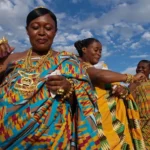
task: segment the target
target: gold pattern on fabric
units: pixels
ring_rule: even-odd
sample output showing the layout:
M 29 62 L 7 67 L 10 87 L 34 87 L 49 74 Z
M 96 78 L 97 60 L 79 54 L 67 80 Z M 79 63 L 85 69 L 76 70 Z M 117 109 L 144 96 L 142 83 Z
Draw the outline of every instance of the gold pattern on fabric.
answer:
M 21 78 L 18 83 L 17 81 L 14 86 L 15 89 L 19 91 L 26 97 L 30 94 L 34 92 L 36 89 L 37 91 L 37 84 L 39 79 L 39 75 L 41 74 L 37 73 L 29 73 L 22 71 L 19 70 L 18 73 L 21 77 Z
M 16 82 L 14 86 L 14 88 L 22 93 L 26 98 L 30 95 L 34 93 L 37 89 L 37 86 L 39 80 L 40 82 L 40 77 L 39 77 L 40 75 L 39 70 L 41 66 L 45 63 L 48 58 L 52 56 L 52 50 L 49 50 L 47 54 L 42 56 L 38 62 L 34 65 L 33 64 L 31 60 L 32 53 L 32 49 L 31 48 L 28 52 L 26 57 L 24 61 L 25 66 L 24 70 L 18 70 L 18 73 L 21 77 L 21 79 Z M 35 72 L 36 70 L 36 74 Z

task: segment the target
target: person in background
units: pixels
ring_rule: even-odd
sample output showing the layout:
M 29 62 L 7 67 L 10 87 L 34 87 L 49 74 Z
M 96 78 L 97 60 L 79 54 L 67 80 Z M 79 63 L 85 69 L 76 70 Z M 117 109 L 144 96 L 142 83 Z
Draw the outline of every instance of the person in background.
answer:
M 141 73 L 145 74 L 145 75 L 147 79 L 146 81 L 141 81 L 141 80 L 130 84 L 129 86 L 131 94 L 132 94 L 138 106 L 140 116 L 140 120 L 141 128 L 143 136 L 147 150 L 149 150 L 150 148 L 150 77 L 149 79 L 150 71 L 150 61 L 148 60 L 142 60 L 137 64 L 136 73 Z
M 5 150 L 11 150 L 15 149 L 19 150 L 28 149 L 32 150 L 51 149 L 99 149 L 100 145 L 97 127 L 98 122 L 97 117 L 98 113 L 97 110 L 96 99 L 97 99 L 87 74 L 81 67 L 79 60 L 73 54 L 66 52 L 57 52 L 52 49 L 53 40 L 57 32 L 57 19 L 54 13 L 47 8 L 39 7 L 30 12 L 27 17 L 26 24 L 26 30 L 32 47 L 25 51 L 11 54 L 14 48 L 10 46 L 7 39 L 5 38 L 0 39 L 0 77 L 1 81 L 0 88 L 0 149 Z M 75 110 L 75 103 L 77 104 L 77 108 Z
M 101 69 L 98 65 L 99 60 L 101 57 L 102 49 L 102 45 L 97 39 L 93 38 L 88 38 L 86 39 L 77 41 L 74 45 L 77 50 L 79 54 L 80 60 L 83 66 L 89 75 L 91 81 L 95 88 L 97 93 L 98 99 L 97 103 L 100 114 L 98 117 L 100 123 L 98 127 L 98 130 L 101 135 L 100 138 L 100 142 L 102 150 L 126 150 L 133 149 L 140 150 L 145 148 L 144 142 L 139 124 L 139 116 L 137 107 L 132 97 L 128 92 L 127 88 L 124 89 L 121 85 L 114 85 L 111 83 L 118 82 L 132 82 L 143 78 L 140 73 L 135 76 L 113 72 L 106 69 L 107 68 L 105 64 L 101 66 Z M 103 70 L 103 66 L 106 68 Z

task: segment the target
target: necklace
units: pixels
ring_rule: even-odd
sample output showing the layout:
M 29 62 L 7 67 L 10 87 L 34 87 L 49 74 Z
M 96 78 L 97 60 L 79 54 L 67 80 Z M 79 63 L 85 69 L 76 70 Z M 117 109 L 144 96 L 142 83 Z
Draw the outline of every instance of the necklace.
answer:
M 32 49 L 30 49 L 27 54 L 27 56 L 24 61 L 25 67 L 25 69 L 29 72 L 34 71 L 32 70 L 36 70 L 42 66 L 40 65 L 43 65 L 48 58 L 49 57 L 53 56 L 52 55 L 52 50 L 49 50 L 47 54 L 42 56 L 38 62 L 37 61 L 36 65 L 33 65 L 31 59 L 32 53 Z
M 18 74 L 20 75 L 20 79 L 15 83 L 14 88 L 19 91 L 22 95 L 24 95 L 25 98 L 28 98 L 34 94 L 34 93 L 37 89 L 38 82 L 40 77 L 40 74 L 38 70 L 45 62 L 48 58 L 52 56 L 52 50 L 49 50 L 49 51 L 46 55 L 42 56 L 38 62 L 37 61 L 36 65 L 33 65 L 31 60 L 32 50 L 31 48 L 28 52 L 26 57 L 24 61 L 25 69 L 26 70 L 18 70 Z M 36 74 L 35 72 L 36 70 Z
M 91 67 L 93 67 L 93 65 L 92 65 L 88 62 L 82 62 L 83 68 L 86 70 Z

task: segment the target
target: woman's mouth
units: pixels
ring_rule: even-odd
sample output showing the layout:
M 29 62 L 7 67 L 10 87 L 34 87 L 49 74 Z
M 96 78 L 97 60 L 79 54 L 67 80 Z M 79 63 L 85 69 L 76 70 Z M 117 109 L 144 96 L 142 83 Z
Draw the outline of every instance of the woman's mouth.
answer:
M 47 39 L 39 39 L 37 40 L 39 44 L 45 44 L 47 41 Z

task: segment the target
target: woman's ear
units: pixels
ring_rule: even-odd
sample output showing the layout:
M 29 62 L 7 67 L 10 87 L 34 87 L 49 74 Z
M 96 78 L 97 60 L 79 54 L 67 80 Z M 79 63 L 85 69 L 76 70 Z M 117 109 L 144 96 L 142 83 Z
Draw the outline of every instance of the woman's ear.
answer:
M 27 27 L 26 26 L 26 31 L 27 35 L 29 35 Z
M 86 53 L 87 48 L 85 47 L 83 47 L 82 50 L 83 53 Z
M 56 36 L 57 32 L 57 28 L 55 31 L 55 35 L 53 36 Z

